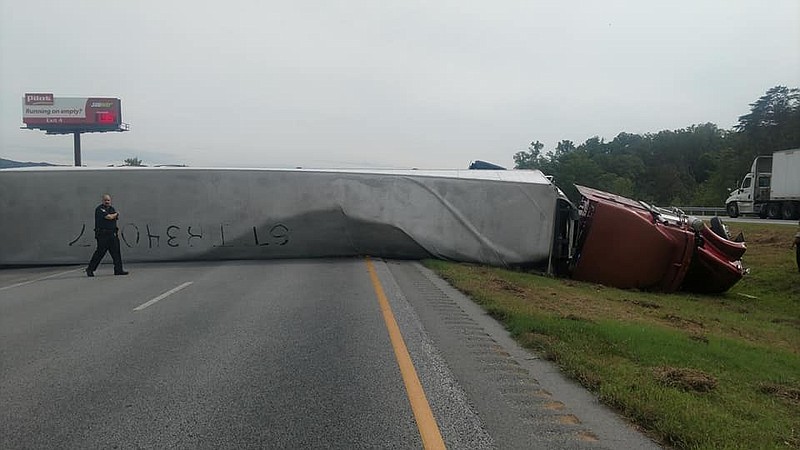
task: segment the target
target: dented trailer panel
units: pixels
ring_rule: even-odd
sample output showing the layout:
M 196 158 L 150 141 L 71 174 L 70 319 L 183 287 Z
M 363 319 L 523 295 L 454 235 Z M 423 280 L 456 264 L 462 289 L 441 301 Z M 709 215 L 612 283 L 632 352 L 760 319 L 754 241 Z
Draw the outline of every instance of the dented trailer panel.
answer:
M 548 266 L 553 246 L 557 200 L 565 198 L 551 182 L 538 171 L 486 171 L 468 170 L 434 171 L 156 168 L 127 167 L 98 169 L 62 167 L 0 170 L 0 265 L 86 263 L 94 249 L 93 213 L 103 193 L 110 193 L 120 214 L 119 227 L 124 261 L 299 258 L 368 255 L 393 258 L 437 258 L 502 266 L 529 265 Z

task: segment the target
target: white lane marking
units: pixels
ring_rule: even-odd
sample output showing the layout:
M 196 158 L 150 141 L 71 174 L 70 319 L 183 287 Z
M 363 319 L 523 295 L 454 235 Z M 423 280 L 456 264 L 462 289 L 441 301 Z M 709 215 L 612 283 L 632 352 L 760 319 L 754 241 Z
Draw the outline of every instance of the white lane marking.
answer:
M 194 282 L 186 282 L 154 298 L 135 308 L 134 307 L 134 311 L 140 311 L 165 298 L 187 287 Z
M 16 283 L 8 286 L 0 287 L 0 291 L 1 291 L 30 284 L 47 279 L 52 278 L 81 270 L 84 268 L 80 267 L 79 268 L 57 273 L 31 280 L 23 282 Z

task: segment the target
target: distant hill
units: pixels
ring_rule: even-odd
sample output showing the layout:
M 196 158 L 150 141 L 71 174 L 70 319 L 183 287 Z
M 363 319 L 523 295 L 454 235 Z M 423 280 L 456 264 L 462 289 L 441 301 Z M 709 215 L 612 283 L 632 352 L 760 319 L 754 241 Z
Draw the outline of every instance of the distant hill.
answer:
M 0 169 L 13 168 L 23 167 L 46 166 L 57 166 L 54 164 L 43 162 L 22 162 L 16 161 L 0 158 Z

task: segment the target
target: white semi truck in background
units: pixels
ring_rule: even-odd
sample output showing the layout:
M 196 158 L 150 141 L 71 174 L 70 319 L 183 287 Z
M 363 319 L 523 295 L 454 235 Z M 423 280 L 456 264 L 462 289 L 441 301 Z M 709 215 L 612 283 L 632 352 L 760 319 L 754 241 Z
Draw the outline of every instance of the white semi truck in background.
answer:
M 753 162 L 750 172 L 745 175 L 739 188 L 733 191 L 726 201 L 726 209 L 729 217 L 736 217 L 741 214 L 757 214 L 760 218 L 783 219 L 800 219 L 800 148 L 778 151 L 771 155 L 757 156 Z

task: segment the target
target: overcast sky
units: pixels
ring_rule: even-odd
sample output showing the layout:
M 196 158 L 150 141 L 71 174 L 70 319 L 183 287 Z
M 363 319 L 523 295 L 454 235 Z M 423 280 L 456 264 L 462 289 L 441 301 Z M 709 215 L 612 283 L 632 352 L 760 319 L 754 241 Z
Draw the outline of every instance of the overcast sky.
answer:
M 83 134 L 82 143 L 83 164 L 98 167 L 136 156 L 148 164 L 235 167 L 302 167 L 464 168 L 475 158 L 513 167 L 513 154 L 539 139 L 550 151 L 560 139 L 569 139 L 578 144 L 595 135 L 611 141 L 619 132 L 645 133 L 709 122 L 729 129 L 767 89 L 777 85 L 800 87 L 800 0 L 650 1 L 328 1 L 102 1 L 0 0 L 0 158 L 73 164 L 72 136 L 47 136 L 43 132 L 23 130 L 21 98 L 25 92 L 52 92 L 57 97 L 120 97 L 124 122 L 130 123 L 130 132 Z

